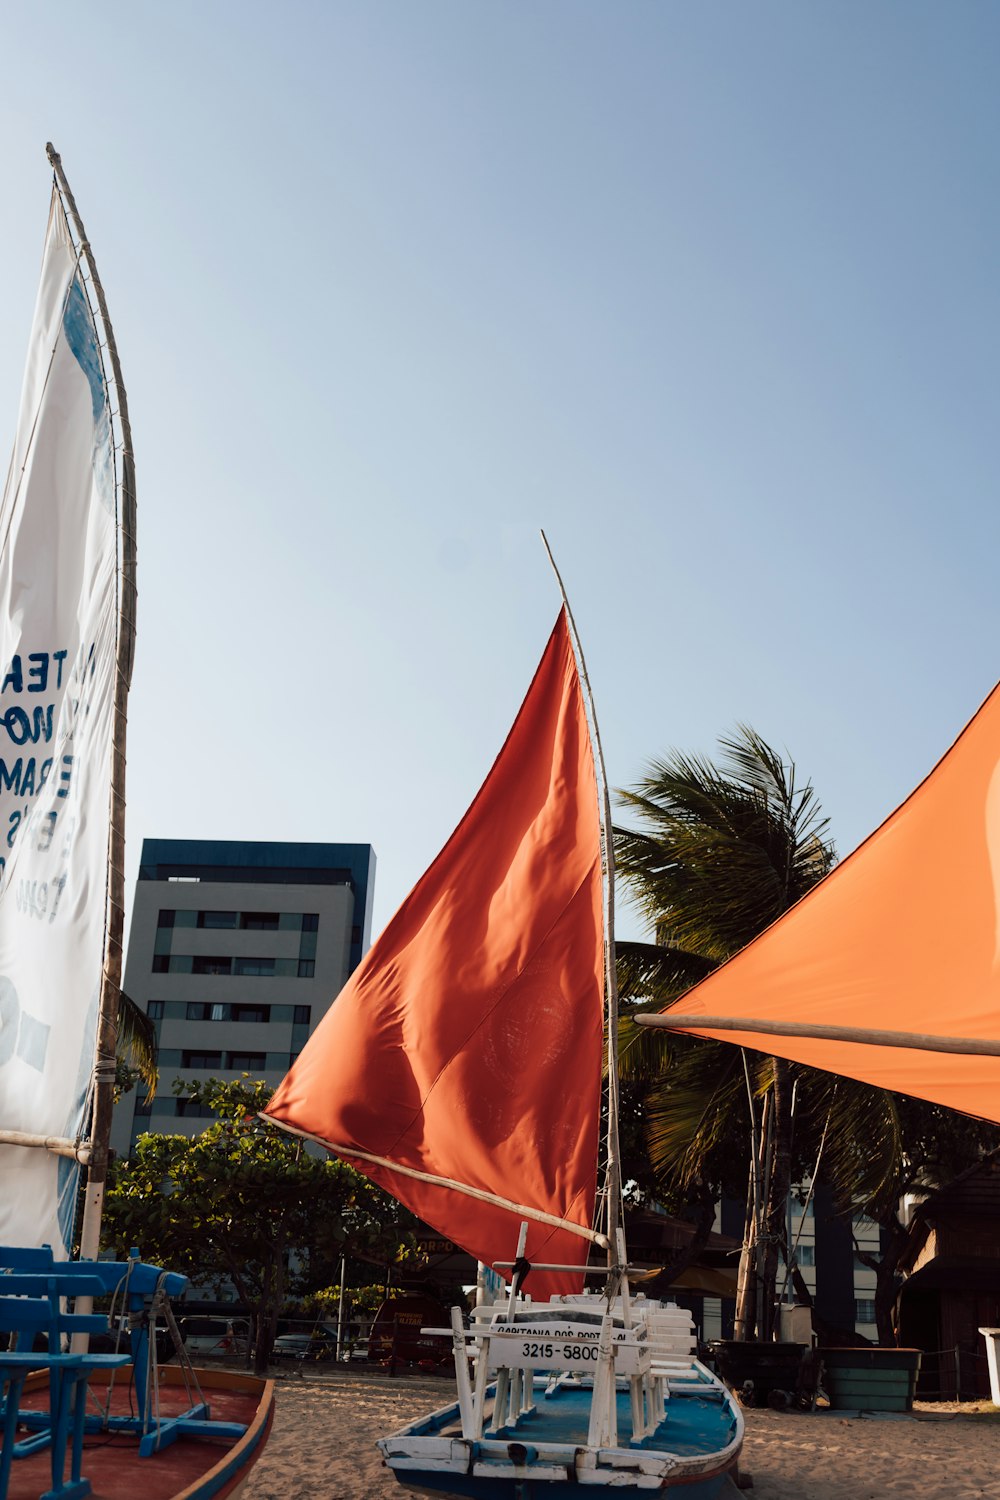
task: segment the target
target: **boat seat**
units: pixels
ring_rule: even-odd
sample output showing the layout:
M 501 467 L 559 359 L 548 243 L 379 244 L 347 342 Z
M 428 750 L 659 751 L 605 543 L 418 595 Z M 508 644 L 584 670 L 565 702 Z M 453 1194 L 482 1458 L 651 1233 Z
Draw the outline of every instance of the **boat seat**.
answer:
M 51 1246 L 45 1245 L 41 1247 L 0 1246 L 0 1275 L 5 1271 L 44 1272 L 54 1266 L 54 1258 Z

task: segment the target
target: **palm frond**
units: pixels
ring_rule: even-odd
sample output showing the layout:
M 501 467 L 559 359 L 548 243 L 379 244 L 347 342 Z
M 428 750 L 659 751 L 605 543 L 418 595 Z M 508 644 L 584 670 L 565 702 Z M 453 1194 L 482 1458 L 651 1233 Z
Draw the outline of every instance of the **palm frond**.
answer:
M 623 1080 L 652 1083 L 659 1080 L 672 1064 L 674 1035 L 664 1030 L 640 1026 L 626 1012 L 619 1015 L 618 1032 L 618 1074 Z
M 120 991 L 118 1018 L 118 1052 L 129 1064 L 137 1070 L 146 1087 L 147 1098 L 152 1099 L 155 1095 L 158 1079 L 156 1029 L 149 1017 L 124 991 Z
M 902 1156 L 901 1120 L 894 1095 L 859 1081 L 801 1067 L 797 1072 L 801 1121 L 813 1141 L 824 1141 L 821 1169 L 823 1178 L 832 1186 L 838 1207 L 845 1213 L 861 1206 L 875 1215 L 890 1207 L 900 1197 L 899 1173 Z
M 745 1123 L 747 1115 L 744 1074 L 739 1049 L 699 1039 L 675 1047 L 670 1069 L 648 1093 L 645 1103 L 646 1133 L 651 1166 L 663 1185 L 687 1192 L 709 1175 L 708 1163 L 731 1139 L 734 1122 Z
M 721 741 L 724 761 L 720 768 L 704 757 L 678 754 L 653 762 L 636 788 L 617 792 L 620 803 L 638 816 L 639 827 L 614 829 L 616 862 L 629 898 L 658 930 L 668 929 L 675 943 L 687 951 L 719 963 L 738 951 L 793 904 L 833 866 L 834 851 L 811 784 L 796 784 L 794 763 L 787 763 L 748 726 L 742 726 Z
M 664 942 L 653 943 L 629 942 L 616 942 L 616 968 L 619 993 L 624 1000 L 642 1000 L 648 1003 L 664 1005 L 676 999 L 718 966 L 713 960 Z

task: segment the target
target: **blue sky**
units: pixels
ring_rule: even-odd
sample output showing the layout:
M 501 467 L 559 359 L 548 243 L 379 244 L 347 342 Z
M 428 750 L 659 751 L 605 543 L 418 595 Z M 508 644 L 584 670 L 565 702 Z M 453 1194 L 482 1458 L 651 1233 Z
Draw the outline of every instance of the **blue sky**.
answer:
M 596 694 L 611 783 L 627 786 L 667 747 L 706 751 L 740 719 L 786 749 L 815 784 L 845 854 L 921 780 L 1000 676 L 998 385 L 1000 381 L 1000 11 L 986 3 L 659 3 L 451 0 L 70 6 L 0 11 L 5 82 L 0 101 L 0 443 L 11 442 L 50 189 L 44 141 L 60 149 L 97 255 L 121 349 L 139 466 L 139 641 L 129 729 L 129 881 L 144 836 L 365 840 L 377 848 L 375 927 L 381 927 L 460 818 L 503 740 L 559 606 L 537 531 L 544 525 L 568 584 Z

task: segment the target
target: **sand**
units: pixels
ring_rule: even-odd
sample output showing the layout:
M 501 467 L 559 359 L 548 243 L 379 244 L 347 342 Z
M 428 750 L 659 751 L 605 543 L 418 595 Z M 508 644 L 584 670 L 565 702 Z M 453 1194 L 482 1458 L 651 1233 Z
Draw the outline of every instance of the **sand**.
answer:
M 1000 1500 L 1000 1411 L 921 1406 L 913 1417 L 849 1418 L 830 1412 L 815 1414 L 746 1411 L 747 1436 L 741 1468 L 753 1478 L 747 1500 L 890 1500 L 921 1496 L 921 1500 Z M 250 1476 L 243 1500 L 403 1500 L 407 1493 L 383 1466 L 373 1442 L 418 1415 L 452 1399 L 453 1383 L 442 1378 L 404 1376 L 393 1379 L 374 1372 L 354 1370 L 320 1375 L 279 1375 L 274 1429 L 261 1459 Z

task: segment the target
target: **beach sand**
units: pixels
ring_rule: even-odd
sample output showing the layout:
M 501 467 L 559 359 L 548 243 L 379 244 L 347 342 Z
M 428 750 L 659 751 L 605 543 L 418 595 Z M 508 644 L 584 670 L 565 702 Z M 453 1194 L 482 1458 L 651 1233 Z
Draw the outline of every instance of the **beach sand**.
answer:
M 747 1500 L 892 1500 L 920 1496 L 924 1500 L 1000 1500 L 1000 1411 L 947 1407 L 920 1407 L 914 1417 L 850 1418 L 830 1412 L 814 1414 L 746 1411 L 747 1437 L 741 1467 L 754 1481 Z M 243 1500 L 403 1500 L 407 1493 L 383 1466 L 373 1442 L 416 1416 L 452 1399 L 453 1383 L 443 1378 L 402 1376 L 394 1379 L 375 1372 L 350 1370 L 321 1375 L 283 1375 L 278 1379 L 275 1425 L 265 1452 L 249 1478 Z

